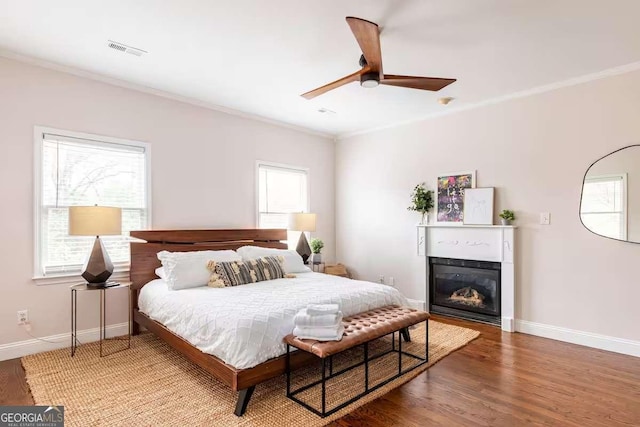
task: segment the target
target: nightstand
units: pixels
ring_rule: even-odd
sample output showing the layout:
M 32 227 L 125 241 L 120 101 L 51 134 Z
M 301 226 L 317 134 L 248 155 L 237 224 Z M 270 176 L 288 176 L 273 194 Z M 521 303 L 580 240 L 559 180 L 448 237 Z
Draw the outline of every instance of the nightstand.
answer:
M 130 348 L 131 342 L 131 299 L 127 296 L 128 306 L 128 311 L 127 333 L 126 337 L 120 337 L 106 338 L 106 313 L 107 309 L 106 298 L 106 293 L 109 292 L 124 289 L 128 295 L 131 282 L 123 282 L 112 286 L 100 288 L 87 286 L 84 282 L 70 286 L 71 294 L 71 357 L 74 356 L 79 343 L 77 336 L 77 296 L 78 292 L 86 293 L 99 292 L 99 318 L 100 322 L 99 333 L 100 357 L 111 355 Z M 126 342 L 126 346 L 107 354 L 103 353 L 103 343 L 106 341 L 122 341 Z
M 347 278 L 351 278 L 346 268 L 343 264 L 337 264 L 333 265 L 326 265 L 324 268 L 324 272 L 325 274 L 334 275 Z

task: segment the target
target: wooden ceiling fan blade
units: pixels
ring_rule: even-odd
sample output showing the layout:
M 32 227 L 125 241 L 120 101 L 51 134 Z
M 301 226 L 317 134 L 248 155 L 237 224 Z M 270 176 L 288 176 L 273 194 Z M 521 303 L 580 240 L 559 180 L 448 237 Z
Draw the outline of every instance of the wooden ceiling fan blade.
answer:
M 383 79 L 383 74 L 379 28 L 377 24 L 360 18 L 352 17 L 347 17 L 346 20 L 352 31 L 357 41 L 371 71 L 380 73 L 380 79 Z
M 320 95 L 349 83 L 360 80 L 360 75 L 365 72 L 370 71 L 366 68 L 363 69 L 330 83 L 303 94 L 301 96 L 307 99 L 311 99 Z
M 380 84 L 402 87 L 433 91 L 438 91 L 456 81 L 456 79 L 439 78 L 429 77 L 419 77 L 395 75 L 384 75 L 384 79 L 381 79 Z

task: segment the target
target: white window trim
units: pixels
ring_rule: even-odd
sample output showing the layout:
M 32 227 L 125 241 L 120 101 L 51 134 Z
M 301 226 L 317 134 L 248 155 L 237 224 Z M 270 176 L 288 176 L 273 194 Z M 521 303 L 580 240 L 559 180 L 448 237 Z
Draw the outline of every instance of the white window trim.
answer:
M 256 228 L 260 227 L 259 184 L 259 172 L 260 166 L 264 166 L 274 168 L 279 168 L 285 170 L 300 172 L 304 172 L 307 177 L 306 183 L 307 187 L 307 191 L 306 212 L 310 212 L 311 207 L 310 188 L 310 172 L 309 168 L 302 167 L 293 165 L 259 160 L 257 160 L 255 168 L 255 220 Z
M 628 177 L 628 173 L 621 173 L 617 174 L 606 174 L 589 176 L 585 177 L 585 183 L 603 181 L 611 181 L 615 179 L 622 179 L 622 205 L 621 209 L 622 215 L 622 240 L 627 240 L 628 238 L 628 200 L 628 187 L 627 183 Z M 581 214 L 591 215 L 598 214 L 598 212 L 583 212 L 581 208 Z
M 147 224 L 150 228 L 152 223 L 151 164 L 151 144 L 144 142 L 130 140 L 94 134 L 78 132 L 36 125 L 34 129 L 34 174 L 33 223 L 34 230 L 33 275 L 32 279 L 36 285 L 67 284 L 82 281 L 81 275 L 67 273 L 43 275 L 40 256 L 42 244 L 41 225 L 41 213 L 40 204 L 42 193 L 42 180 L 43 134 L 56 134 L 69 137 L 123 145 L 142 147 L 145 151 L 146 185 Z M 116 266 L 112 278 L 116 280 L 128 280 L 130 265 Z

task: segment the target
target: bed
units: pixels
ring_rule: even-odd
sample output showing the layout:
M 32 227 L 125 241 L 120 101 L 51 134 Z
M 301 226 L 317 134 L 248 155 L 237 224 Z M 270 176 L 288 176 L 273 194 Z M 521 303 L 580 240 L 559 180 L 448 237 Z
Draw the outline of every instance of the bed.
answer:
M 339 302 L 345 316 L 390 304 L 405 305 L 407 300 L 392 287 L 311 272 L 297 274 L 295 278 L 273 280 L 229 288 L 216 289 L 205 287 L 173 291 L 168 289 L 165 282 L 155 275 L 155 269 L 160 266 L 156 253 L 162 250 L 177 252 L 185 251 L 235 249 L 247 245 L 286 249 L 287 230 L 246 229 L 242 230 L 197 230 L 133 231 L 130 236 L 144 241 L 131 243 L 131 262 L 132 334 L 138 334 L 141 326 L 155 334 L 195 363 L 239 393 L 235 412 L 239 417 L 244 413 L 256 385 L 284 373 L 286 346 L 281 339 L 293 330 L 293 315 L 310 302 Z M 313 360 L 308 354 L 301 352 L 292 358 L 292 367 L 299 367 Z

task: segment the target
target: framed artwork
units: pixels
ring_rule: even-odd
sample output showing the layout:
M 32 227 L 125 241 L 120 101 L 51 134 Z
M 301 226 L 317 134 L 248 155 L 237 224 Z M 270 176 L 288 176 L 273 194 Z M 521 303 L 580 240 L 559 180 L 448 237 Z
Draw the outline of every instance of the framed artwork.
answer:
M 464 213 L 464 194 L 466 189 L 471 188 L 475 188 L 475 171 L 462 172 L 443 174 L 439 174 L 437 180 L 437 212 L 436 221 L 439 223 L 463 223 Z
M 463 219 L 464 224 L 477 225 L 493 225 L 494 191 L 494 187 L 488 188 L 469 188 L 464 191 Z

